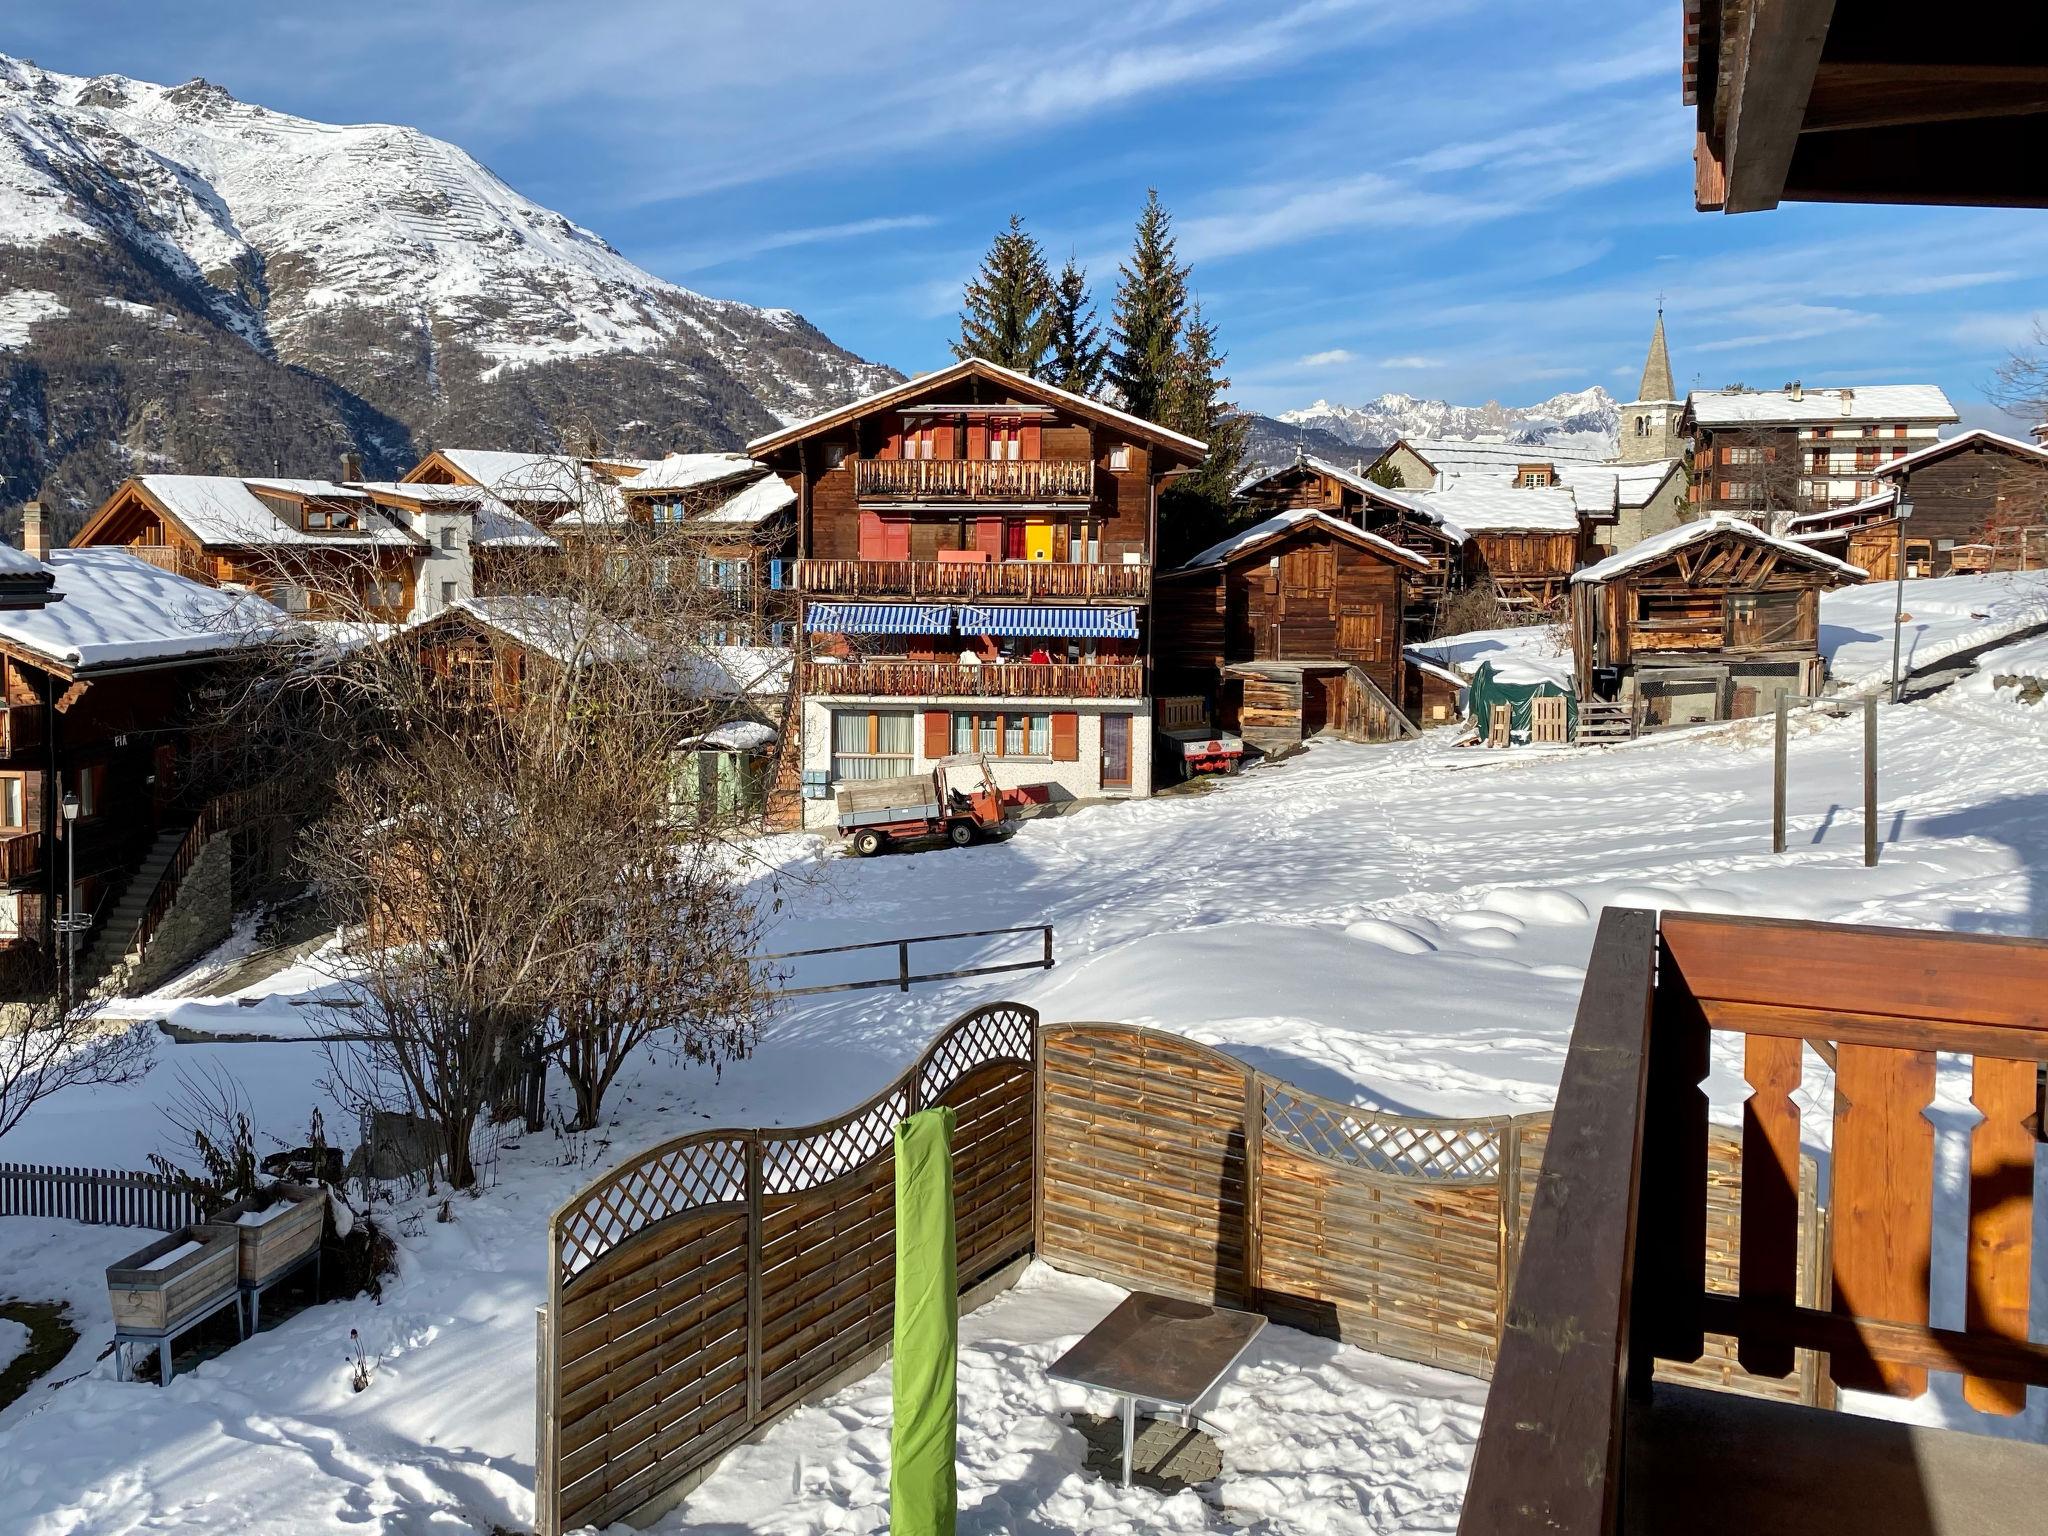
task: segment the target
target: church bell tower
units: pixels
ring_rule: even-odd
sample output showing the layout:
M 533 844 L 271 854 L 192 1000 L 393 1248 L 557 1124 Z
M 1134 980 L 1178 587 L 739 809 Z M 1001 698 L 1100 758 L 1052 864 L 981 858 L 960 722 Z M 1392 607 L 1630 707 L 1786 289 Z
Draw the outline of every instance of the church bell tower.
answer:
M 1636 399 L 1620 408 L 1619 460 L 1623 463 L 1644 463 L 1681 457 L 1684 450 L 1677 426 L 1684 407 L 1673 387 L 1661 302 Z

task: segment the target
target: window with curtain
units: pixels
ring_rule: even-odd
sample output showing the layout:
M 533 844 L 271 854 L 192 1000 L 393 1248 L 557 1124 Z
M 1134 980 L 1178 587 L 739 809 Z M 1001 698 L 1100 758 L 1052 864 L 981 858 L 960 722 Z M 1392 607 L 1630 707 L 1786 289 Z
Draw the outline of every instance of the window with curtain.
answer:
M 25 809 L 24 778 L 18 774 L 0 776 L 0 829 L 9 831 L 20 830 L 26 828 Z
M 951 751 L 958 753 L 980 752 L 991 757 L 1048 757 L 1051 751 L 1050 714 L 983 714 L 963 710 L 952 715 L 950 738 Z
M 839 711 L 832 712 L 833 778 L 841 780 L 864 780 L 909 775 L 914 769 L 914 713 L 907 711 Z

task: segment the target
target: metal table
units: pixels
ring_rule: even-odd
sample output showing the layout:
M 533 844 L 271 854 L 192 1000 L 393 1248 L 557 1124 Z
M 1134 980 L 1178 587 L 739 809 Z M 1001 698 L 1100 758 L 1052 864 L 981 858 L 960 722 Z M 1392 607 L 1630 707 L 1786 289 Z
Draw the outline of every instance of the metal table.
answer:
M 1137 1403 L 1141 1400 L 1178 1412 L 1185 1426 L 1198 1405 L 1235 1364 L 1266 1324 L 1266 1318 L 1253 1313 L 1139 1291 L 1134 1292 L 1046 1371 L 1051 1378 L 1117 1394 L 1123 1398 L 1123 1443 L 1122 1486 L 1130 1486 Z

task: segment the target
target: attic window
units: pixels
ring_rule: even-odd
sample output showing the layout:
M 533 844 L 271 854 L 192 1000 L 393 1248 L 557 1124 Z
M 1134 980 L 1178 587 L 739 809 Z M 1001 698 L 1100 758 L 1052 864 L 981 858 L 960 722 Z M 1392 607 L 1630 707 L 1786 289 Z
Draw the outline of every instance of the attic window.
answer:
M 355 514 L 352 510 L 321 506 L 308 502 L 304 512 L 304 528 L 308 531 L 355 531 L 358 525 Z
M 840 468 L 844 463 L 847 450 L 843 444 L 829 444 L 824 447 L 824 466 L 827 471 Z
M 1130 447 L 1126 444 L 1115 444 L 1108 451 L 1108 468 L 1112 471 L 1127 471 L 1130 467 Z

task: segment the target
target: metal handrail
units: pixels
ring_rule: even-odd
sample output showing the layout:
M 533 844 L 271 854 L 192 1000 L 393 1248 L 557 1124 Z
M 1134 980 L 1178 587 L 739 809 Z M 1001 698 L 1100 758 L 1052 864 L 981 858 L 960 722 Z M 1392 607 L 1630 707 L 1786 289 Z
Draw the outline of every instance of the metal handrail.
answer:
M 1051 969 L 1054 965 L 1052 924 L 1037 924 L 830 946 L 757 956 L 763 962 L 798 959 L 814 956 L 893 948 L 899 953 L 896 977 L 775 990 L 770 995 L 785 998 L 845 991 L 893 987 L 907 993 L 911 984 L 1033 969 Z M 910 971 L 909 950 L 912 945 L 1027 933 L 1039 933 L 1044 944 L 1041 959 L 920 974 Z

